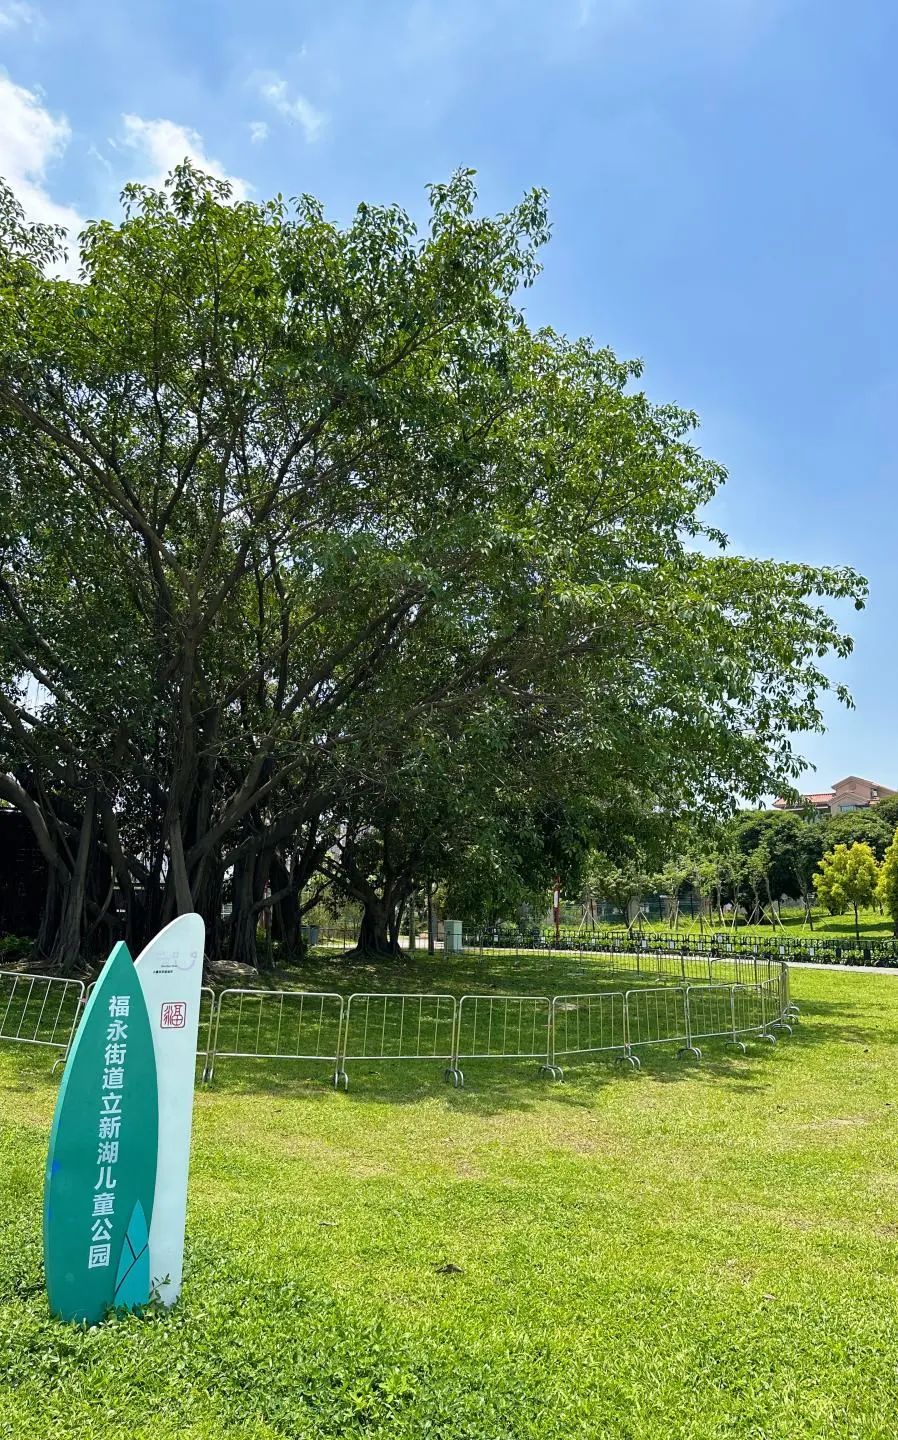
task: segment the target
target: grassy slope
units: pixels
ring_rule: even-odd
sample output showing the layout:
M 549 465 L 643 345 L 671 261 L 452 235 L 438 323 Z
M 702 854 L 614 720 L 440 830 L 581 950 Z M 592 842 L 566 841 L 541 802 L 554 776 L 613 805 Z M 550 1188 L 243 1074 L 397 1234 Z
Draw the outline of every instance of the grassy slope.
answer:
M 833 916 L 816 906 L 813 910 L 813 931 L 808 925 L 803 911 L 784 908 L 782 912 L 783 932 L 789 937 L 813 939 L 855 938 L 854 913 Z M 891 938 L 894 934 L 894 926 L 890 916 L 881 914 L 876 910 L 870 909 L 859 912 L 859 929 L 861 938 Z M 780 933 L 780 927 L 738 925 L 738 935 L 755 935 L 767 939 Z M 698 936 L 702 933 L 697 922 L 690 923 L 688 909 L 679 919 L 678 933 Z M 711 923 L 705 922 L 704 934 L 721 933 L 729 926 L 722 926 L 716 917 Z M 645 930 L 669 932 L 669 925 L 657 922 L 644 925 Z
M 792 990 L 806 1013 L 794 1039 L 734 1059 L 709 1046 L 700 1070 L 655 1052 L 637 1078 L 614 1073 L 606 1063 L 582 1065 L 558 1088 L 537 1082 L 528 1067 L 471 1066 L 464 1093 L 444 1088 L 437 1067 L 355 1070 L 351 1093 L 340 1096 L 286 1066 L 222 1067 L 215 1088 L 197 1098 L 187 1290 L 170 1317 L 126 1318 L 85 1334 L 49 1320 L 40 1286 L 40 1181 L 54 1092 L 45 1054 L 0 1050 L 0 1436 L 215 1440 L 353 1436 L 645 1440 L 798 1440 L 809 1437 L 892 1437 L 898 1369 L 898 1174 L 895 1129 L 898 977 L 797 971 Z

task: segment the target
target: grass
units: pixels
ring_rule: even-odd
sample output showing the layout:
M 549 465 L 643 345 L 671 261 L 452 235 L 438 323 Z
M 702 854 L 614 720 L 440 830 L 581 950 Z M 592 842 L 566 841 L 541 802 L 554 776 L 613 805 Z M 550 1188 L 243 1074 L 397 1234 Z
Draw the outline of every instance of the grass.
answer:
M 459 1093 L 443 1085 L 439 1065 L 357 1066 L 348 1095 L 327 1090 L 322 1066 L 223 1064 L 211 1090 L 197 1092 L 186 1290 L 172 1314 L 115 1318 L 93 1331 L 64 1327 L 48 1317 L 40 1271 L 40 1178 L 55 1092 L 46 1053 L 0 1046 L 0 1436 L 151 1440 L 334 1440 L 338 1437 L 430 1437 L 434 1440 L 833 1440 L 892 1440 L 898 1367 L 898 1255 L 895 1043 L 898 1038 L 898 977 L 796 969 L 792 989 L 804 1012 L 795 1037 L 736 1058 L 709 1044 L 702 1067 L 680 1065 L 668 1051 L 653 1052 L 639 1076 L 618 1075 L 604 1061 L 579 1065 L 559 1087 L 536 1081 L 532 1065 L 480 1064 Z M 376 977 L 392 989 L 470 981 L 441 959 Z M 568 968 L 547 973 L 545 957 L 525 958 L 496 981 L 502 987 L 540 979 L 542 992 L 568 988 Z
M 816 905 L 812 910 L 813 929 L 808 925 L 804 910 L 782 908 L 782 932 L 780 926 L 739 924 L 735 932 L 741 936 L 755 936 L 768 939 L 783 932 L 791 938 L 855 939 L 854 914 L 832 915 Z M 894 925 L 890 917 L 874 909 L 859 911 L 859 931 L 861 938 L 875 938 L 888 939 L 894 937 Z M 677 933 L 698 935 L 702 934 L 697 921 L 690 922 L 688 908 L 680 914 Z M 709 921 L 705 919 L 704 930 L 705 935 L 723 933 L 731 927 L 721 924 L 717 917 Z M 644 931 L 670 933 L 670 928 L 665 922 L 651 921 L 641 927 Z

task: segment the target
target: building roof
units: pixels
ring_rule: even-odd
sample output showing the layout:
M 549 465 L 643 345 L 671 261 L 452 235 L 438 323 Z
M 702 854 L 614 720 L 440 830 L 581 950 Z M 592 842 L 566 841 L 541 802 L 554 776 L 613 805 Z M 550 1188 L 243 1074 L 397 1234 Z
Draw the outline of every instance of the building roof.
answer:
M 874 782 L 855 775 L 851 775 L 835 783 L 834 789 L 838 790 L 843 787 L 850 784 L 856 784 L 868 787 L 872 790 L 877 790 L 882 793 L 888 794 L 895 793 L 890 788 L 878 782 Z
M 804 803 L 812 805 L 829 805 L 834 797 L 834 792 L 824 792 L 820 793 L 803 794 L 800 798 Z M 791 808 L 791 803 L 782 798 L 778 798 L 773 803 L 774 808 L 784 809 Z
M 834 783 L 833 789 L 829 791 L 804 794 L 800 796 L 800 803 L 816 808 L 829 808 L 838 795 L 848 786 L 852 790 L 855 786 L 868 789 L 873 794 L 873 804 L 877 799 L 896 794 L 894 790 L 880 783 L 870 781 L 855 775 L 851 775 Z M 773 801 L 773 808 L 782 810 L 798 808 L 800 807 L 780 797 Z

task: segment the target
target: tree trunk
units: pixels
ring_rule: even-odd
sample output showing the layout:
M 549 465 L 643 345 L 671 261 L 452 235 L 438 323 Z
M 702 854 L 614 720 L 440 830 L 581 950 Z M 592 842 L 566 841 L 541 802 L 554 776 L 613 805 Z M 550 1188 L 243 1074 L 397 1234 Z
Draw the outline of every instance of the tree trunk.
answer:
M 95 795 L 92 791 L 86 802 L 74 868 L 67 887 L 59 925 L 50 953 L 51 968 L 57 969 L 63 974 L 71 973 L 80 958 L 85 909 L 87 871 L 94 825 Z
M 170 849 L 171 875 L 173 883 L 175 907 L 175 917 L 192 912 L 194 908 L 194 902 L 188 877 L 184 854 L 183 839 L 180 819 L 176 816 L 172 823 L 170 833 Z
M 414 894 L 409 898 L 408 911 L 408 921 L 409 949 L 412 954 L 417 950 L 417 935 L 416 933 L 417 925 L 415 899 Z
M 125 936 L 129 943 L 133 945 L 137 938 L 135 934 L 138 907 L 136 903 L 133 882 L 122 847 L 120 835 L 110 799 L 107 795 L 101 793 L 98 799 L 101 826 L 114 880 L 118 885 L 124 905 L 123 927 Z
M 259 966 L 269 971 L 274 968 L 273 954 L 272 907 L 266 902 L 271 893 L 270 880 L 272 853 L 271 847 L 267 847 L 258 854 L 252 874 L 252 910 L 254 922 L 258 928 L 260 917 L 265 934 L 264 963 Z
M 388 928 L 391 945 L 397 954 L 401 953 L 400 939 L 407 901 L 401 900 L 391 911 Z
M 299 902 L 298 867 L 294 861 L 289 870 L 280 854 L 276 853 L 272 856 L 270 872 L 272 893 L 279 897 L 272 902 L 271 913 L 273 933 L 288 960 L 297 958 L 301 950 L 301 931 Z
M 378 897 L 370 897 L 365 901 L 356 950 L 360 954 L 385 957 L 393 957 L 399 953 L 398 940 L 390 933 L 395 923 L 395 918 L 386 902 Z
M 220 854 L 217 850 L 203 858 L 192 884 L 193 901 L 196 912 L 202 916 L 206 930 L 205 948 L 208 955 L 217 958 L 222 951 L 222 902 L 223 874 Z
M 258 958 L 256 933 L 257 917 L 253 904 L 253 878 L 255 867 L 255 855 L 251 854 L 236 863 L 234 867 L 231 924 L 229 940 L 230 957 L 235 962 L 258 969 Z
M 48 867 L 47 881 L 37 938 L 38 953 L 42 956 L 49 957 L 52 951 L 56 937 L 59 931 L 65 887 L 60 872 L 56 868 Z

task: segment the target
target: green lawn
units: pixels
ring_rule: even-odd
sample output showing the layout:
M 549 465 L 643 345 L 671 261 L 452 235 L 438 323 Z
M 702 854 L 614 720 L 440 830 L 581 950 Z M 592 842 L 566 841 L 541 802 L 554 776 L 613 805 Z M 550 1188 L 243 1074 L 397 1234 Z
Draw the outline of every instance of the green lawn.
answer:
M 855 926 L 853 913 L 833 916 L 817 905 L 812 910 L 813 927 L 808 926 L 804 910 L 782 908 L 782 931 L 779 925 L 738 925 L 737 934 L 767 938 L 783 932 L 791 938 L 855 938 Z M 894 926 L 890 917 L 874 909 L 859 911 L 859 929 L 861 938 L 891 938 L 894 934 Z M 723 933 L 730 928 L 729 924 L 722 926 L 717 918 L 710 922 L 705 921 L 703 933 L 697 921 L 690 921 L 688 907 L 679 917 L 677 933 L 693 935 Z M 644 931 L 670 933 L 670 927 L 661 921 L 643 924 Z
M 441 1440 L 719 1440 L 893 1437 L 898 1375 L 898 1068 L 898 977 L 796 970 L 792 987 L 804 1014 L 794 1038 L 735 1058 L 709 1044 L 700 1069 L 655 1051 L 639 1076 L 620 1074 L 602 1061 L 573 1067 L 562 1086 L 537 1081 L 530 1065 L 472 1065 L 464 1092 L 445 1087 L 438 1066 L 355 1067 L 349 1094 L 335 1094 L 323 1083 L 327 1067 L 227 1063 L 197 1101 L 186 1290 L 170 1316 L 126 1317 L 85 1333 L 49 1320 L 40 1285 L 40 1179 L 55 1091 L 46 1053 L 0 1048 L 0 1436 L 146 1440 L 272 1440 L 276 1437 L 432 1437 Z M 510 970 L 500 985 L 527 979 L 557 991 L 571 978 L 535 959 L 531 975 Z M 413 988 L 451 978 L 438 961 L 431 971 L 396 974 Z

